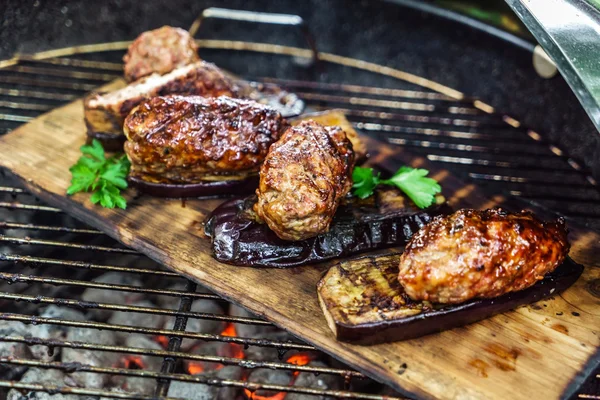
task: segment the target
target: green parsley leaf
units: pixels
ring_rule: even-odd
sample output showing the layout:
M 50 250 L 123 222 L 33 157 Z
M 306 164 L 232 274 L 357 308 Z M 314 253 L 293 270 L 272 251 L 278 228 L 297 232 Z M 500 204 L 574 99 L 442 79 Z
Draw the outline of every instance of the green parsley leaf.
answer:
M 401 190 L 420 208 L 426 208 L 432 205 L 435 201 L 435 195 L 441 192 L 441 186 L 434 179 L 426 177 L 430 171 L 423 169 L 416 169 L 406 166 L 402 166 L 390 179 L 380 180 L 380 174 L 374 175 L 372 168 L 355 167 L 353 174 L 353 194 L 363 199 L 372 195 L 376 186 L 380 184 L 395 186 Z
M 80 149 L 83 154 L 79 159 L 77 163 L 70 168 L 72 176 L 71 184 L 67 191 L 68 196 L 80 192 L 93 192 L 89 200 L 94 204 L 99 204 L 104 207 L 109 208 L 118 207 L 124 209 L 126 208 L 126 202 L 125 198 L 121 196 L 120 191 L 127 188 L 127 183 L 126 178 L 130 168 L 130 162 L 124 154 L 116 155 L 109 158 L 106 158 L 102 144 L 94 139 L 91 145 L 84 145 Z
M 352 174 L 353 184 L 353 191 L 354 195 L 362 199 L 364 199 L 372 195 L 375 188 L 380 182 L 380 174 L 374 175 L 372 168 L 355 167 Z

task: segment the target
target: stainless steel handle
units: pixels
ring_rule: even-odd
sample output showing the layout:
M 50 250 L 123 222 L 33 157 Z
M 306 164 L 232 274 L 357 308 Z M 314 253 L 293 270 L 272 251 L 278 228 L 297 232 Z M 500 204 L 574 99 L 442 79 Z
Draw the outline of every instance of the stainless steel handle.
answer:
M 280 14 L 239 10 L 227 9 L 215 7 L 211 7 L 204 10 L 193 23 L 189 30 L 191 35 L 195 36 L 204 20 L 209 18 L 248 22 L 269 24 L 284 25 L 298 27 L 306 41 L 312 52 L 312 57 L 313 63 L 318 62 L 319 58 L 315 40 L 304 20 L 300 16 L 288 14 Z

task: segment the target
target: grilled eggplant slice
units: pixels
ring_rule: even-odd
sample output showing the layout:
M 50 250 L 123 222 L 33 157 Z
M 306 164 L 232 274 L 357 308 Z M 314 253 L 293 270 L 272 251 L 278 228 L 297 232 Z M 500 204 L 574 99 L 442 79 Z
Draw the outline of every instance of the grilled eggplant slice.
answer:
M 228 196 L 253 193 L 258 185 L 258 176 L 252 176 L 244 179 L 234 180 L 224 180 L 206 181 L 190 184 L 177 184 L 171 183 L 149 182 L 137 177 L 129 176 L 127 180 L 130 184 L 141 192 L 148 194 L 155 197 L 170 198 L 210 197 L 215 196 Z
M 351 197 L 340 205 L 328 231 L 315 237 L 299 241 L 288 241 L 281 239 L 265 224 L 258 222 L 252 208 L 256 200 L 255 196 L 231 200 L 222 204 L 209 215 L 205 228 L 206 234 L 211 237 L 213 255 L 219 261 L 235 265 L 285 268 L 320 262 L 330 259 L 379 249 L 405 245 L 412 235 L 437 215 L 450 213 L 451 209 L 440 196 L 440 203 L 424 210 L 418 209 L 403 195 L 395 189 L 386 189 L 377 192 L 375 196 L 362 200 Z
M 448 305 L 438 305 L 427 302 L 415 302 L 407 296 L 398 280 L 398 269 L 400 254 L 377 257 L 367 257 L 343 262 L 331 268 L 318 283 L 317 290 L 319 301 L 329 326 L 338 340 L 365 344 L 371 344 L 409 339 L 465 325 L 512 309 L 518 306 L 534 302 L 565 290 L 577 280 L 583 271 L 583 267 L 567 257 L 564 262 L 542 280 L 525 290 L 509 293 L 496 298 L 479 300 L 471 300 L 460 304 Z

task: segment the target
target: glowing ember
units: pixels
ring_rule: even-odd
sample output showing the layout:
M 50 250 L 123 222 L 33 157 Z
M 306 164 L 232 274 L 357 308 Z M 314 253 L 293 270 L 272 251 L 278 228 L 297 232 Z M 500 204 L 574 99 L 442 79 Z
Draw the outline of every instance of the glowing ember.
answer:
M 188 373 L 192 375 L 203 373 L 207 370 L 219 370 L 223 368 L 224 364 L 217 364 L 213 362 L 193 361 L 188 361 L 186 364 Z M 233 343 L 224 343 L 222 348 L 219 348 L 217 355 L 221 357 L 227 357 L 231 358 L 244 359 L 245 355 L 243 350 L 243 346 Z M 221 333 L 221 336 L 232 337 L 236 337 L 237 333 L 235 327 L 232 323 L 229 323 Z M 195 349 L 202 345 L 198 344 Z
M 229 323 L 226 327 L 221 334 L 223 336 L 233 337 L 238 335 L 237 334 L 236 329 L 233 323 Z
M 285 392 L 281 392 L 274 394 L 276 395 L 268 396 L 264 396 L 258 395 L 251 391 L 247 389 L 244 389 L 246 396 L 251 400 L 281 400 L 285 399 L 287 393 Z
M 303 353 L 300 353 L 292 355 L 285 361 L 292 364 L 301 366 L 306 365 L 311 361 L 312 361 L 312 357 L 307 354 Z
M 166 349 L 168 347 L 169 339 L 167 336 L 160 335 L 154 337 L 154 340 L 159 343 L 162 347 Z
M 274 395 L 270 396 L 261 396 L 254 393 L 247 389 L 244 389 L 246 395 L 249 400 L 284 400 L 287 394 L 286 392 L 279 392 Z M 313 358 L 311 355 L 305 353 L 300 353 L 290 356 L 285 362 L 299 366 L 308 365 Z M 300 371 L 293 371 L 293 379 L 291 383 L 293 385 L 296 378 L 299 375 Z
M 124 368 L 129 369 L 144 369 L 145 367 L 144 362 L 143 362 L 141 357 L 137 356 L 129 355 L 124 357 L 122 361 Z
M 204 370 L 204 368 L 202 364 L 201 363 L 193 362 L 189 362 L 188 365 L 188 370 L 189 374 L 193 375 L 202 373 Z
M 229 346 L 231 346 L 231 358 L 244 359 L 245 357 L 242 344 L 240 345 L 233 343 L 229 343 Z M 235 327 L 233 323 L 229 323 L 226 327 L 221 334 L 222 336 L 233 337 L 237 337 L 237 332 Z

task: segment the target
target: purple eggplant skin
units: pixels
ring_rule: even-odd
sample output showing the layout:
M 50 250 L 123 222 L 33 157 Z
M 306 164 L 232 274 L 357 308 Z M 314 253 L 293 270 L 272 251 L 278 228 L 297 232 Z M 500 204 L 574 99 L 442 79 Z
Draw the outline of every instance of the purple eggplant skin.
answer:
M 96 132 L 88 130 L 86 144 L 92 144 L 93 139 L 97 139 L 102 144 L 105 151 L 112 152 L 123 152 L 123 146 L 126 139 L 124 135 L 118 135 Z
M 363 345 L 370 345 L 411 339 L 465 325 L 488 318 L 494 315 L 509 311 L 523 305 L 530 304 L 560 293 L 570 287 L 582 274 L 584 267 L 567 257 L 562 264 L 534 285 L 524 290 L 510 293 L 491 299 L 470 300 L 464 303 L 439 307 L 416 315 L 396 320 L 380 321 L 368 324 L 356 325 L 346 325 L 342 323 L 336 323 L 337 340 Z
M 170 198 L 192 198 L 203 197 L 226 196 L 238 196 L 241 194 L 246 194 L 253 193 L 258 186 L 258 176 L 248 178 L 240 180 L 212 181 L 207 181 L 190 184 L 183 184 L 161 183 L 148 182 L 136 177 L 129 176 L 128 179 L 129 184 L 142 192 L 155 197 Z
M 281 239 L 265 224 L 260 223 L 253 219 L 250 211 L 256 200 L 255 195 L 245 198 L 236 198 L 222 204 L 208 216 L 205 226 L 205 234 L 211 238 L 213 255 L 218 261 L 233 265 L 246 266 L 284 268 L 312 264 L 335 258 L 347 256 L 390 247 L 404 246 L 413 234 L 439 214 L 448 214 L 452 212 L 451 208 L 445 203 L 422 210 L 411 208 L 383 213 L 375 207 L 370 208 L 360 207 L 351 204 L 341 205 L 338 209 L 328 232 L 302 241 L 288 241 Z

